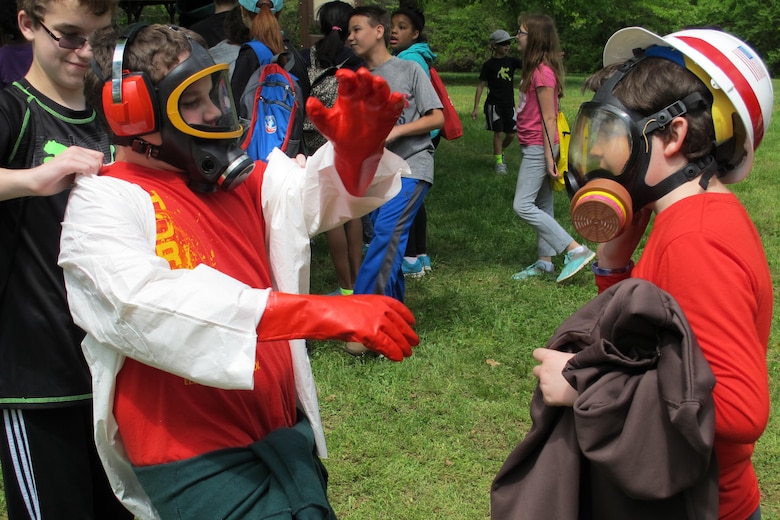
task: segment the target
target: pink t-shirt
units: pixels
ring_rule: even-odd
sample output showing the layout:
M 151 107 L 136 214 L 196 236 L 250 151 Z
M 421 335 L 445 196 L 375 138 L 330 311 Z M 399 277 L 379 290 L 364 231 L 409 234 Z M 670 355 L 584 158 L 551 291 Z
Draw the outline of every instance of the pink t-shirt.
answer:
M 536 89 L 540 87 L 548 87 L 556 89 L 556 80 L 554 70 L 542 62 L 533 73 L 530 87 L 527 93 L 520 92 L 516 125 L 518 141 L 522 146 L 537 145 L 543 145 L 542 128 L 539 102 L 537 96 Z M 548 128 L 549 135 L 554 143 L 558 143 L 557 127 Z M 555 100 L 556 115 L 558 110 L 558 100 L 556 95 Z

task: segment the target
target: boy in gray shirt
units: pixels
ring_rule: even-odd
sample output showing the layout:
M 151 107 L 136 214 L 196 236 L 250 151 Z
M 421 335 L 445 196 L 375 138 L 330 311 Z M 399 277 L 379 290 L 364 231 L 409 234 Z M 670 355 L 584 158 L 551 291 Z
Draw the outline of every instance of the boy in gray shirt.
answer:
M 443 126 L 444 120 L 442 105 L 425 72 L 417 63 L 392 56 L 388 49 L 390 30 L 390 17 L 386 10 L 376 6 L 360 6 L 355 9 L 350 17 L 347 43 L 359 57 L 363 58 L 368 69 L 375 75 L 385 79 L 393 92 L 401 92 L 407 101 L 407 106 L 387 138 L 386 147 L 407 161 L 411 172 L 408 177 L 403 177 L 401 192 L 371 214 L 374 230 L 374 235 L 358 274 L 354 289 L 354 294 L 384 294 L 403 301 L 404 293 L 404 279 L 401 266 L 411 224 L 428 190 L 433 183 L 434 163 L 433 158 L 434 148 L 430 138 L 430 132 Z M 346 343 L 347 353 L 360 356 L 367 351 L 360 343 Z

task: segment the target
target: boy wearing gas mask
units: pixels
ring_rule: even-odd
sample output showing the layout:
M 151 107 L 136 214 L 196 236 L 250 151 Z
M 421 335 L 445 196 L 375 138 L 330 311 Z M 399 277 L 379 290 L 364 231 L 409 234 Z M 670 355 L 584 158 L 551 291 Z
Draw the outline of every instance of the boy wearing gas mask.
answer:
M 287 340 L 302 338 L 359 341 L 396 362 L 408 356 L 418 339 L 411 327 L 415 318 L 400 302 L 383 296 L 335 297 L 292 294 L 299 290 L 309 236 L 373 209 L 398 192 L 405 162 L 384 150 L 384 141 L 403 107 L 403 99 L 367 72 L 339 71 L 339 101 L 331 110 L 312 99 L 308 114 L 331 142 L 303 165 L 274 150 L 267 163 L 253 163 L 236 143 L 242 131 L 236 116 L 225 64 L 216 65 L 189 30 L 158 25 L 129 27 L 118 39 L 116 31 L 99 32 L 91 43 L 95 58 L 86 86 L 115 137 L 117 162 L 103 169 L 100 175 L 78 177 L 64 221 L 60 263 L 64 269 L 69 302 L 75 320 L 88 334 L 82 345 L 94 378 L 96 443 L 117 495 L 139 518 L 263 518 L 306 509 L 319 518 L 335 517 L 326 497 L 327 474 L 316 454 L 326 455 L 311 372 L 304 346 Z
M 686 30 L 662 37 L 638 27 L 622 29 L 613 35 L 604 48 L 604 69 L 587 81 L 596 92 L 592 101 L 582 105 L 572 134 L 568 181 L 573 225 L 586 239 L 601 242 L 593 269 L 600 292 L 629 276 L 648 280 L 673 296 L 683 309 L 717 381 L 713 392 L 716 410 L 715 450 L 719 468 L 719 519 L 760 519 L 760 492 L 750 456 L 766 426 L 770 409 L 766 359 L 774 296 L 767 262 L 760 238 L 745 209 L 726 185 L 743 180 L 750 171 L 754 154 L 769 126 L 773 100 L 772 82 L 762 59 L 747 45 L 730 34 L 714 30 Z M 533 355 L 541 364 L 533 369 L 548 405 L 572 406 L 579 393 L 560 375 L 572 354 L 537 348 Z M 656 217 L 640 259 L 634 264 L 631 258 L 654 212 Z

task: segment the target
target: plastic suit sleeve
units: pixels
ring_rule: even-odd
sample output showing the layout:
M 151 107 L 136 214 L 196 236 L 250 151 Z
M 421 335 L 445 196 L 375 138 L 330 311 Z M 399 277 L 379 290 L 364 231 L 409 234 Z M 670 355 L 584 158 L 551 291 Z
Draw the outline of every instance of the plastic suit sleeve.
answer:
M 156 233 L 153 210 L 146 193 L 120 180 L 102 177 L 84 177 L 79 179 L 79 189 L 72 192 L 63 228 L 59 263 L 64 269 L 69 305 L 76 324 L 89 331 L 93 339 L 107 348 L 151 366 L 208 385 L 224 388 L 251 388 L 256 345 L 256 328 L 269 291 L 250 287 L 212 268 L 202 265 L 192 269 L 171 270 L 166 260 L 156 255 L 155 243 Z

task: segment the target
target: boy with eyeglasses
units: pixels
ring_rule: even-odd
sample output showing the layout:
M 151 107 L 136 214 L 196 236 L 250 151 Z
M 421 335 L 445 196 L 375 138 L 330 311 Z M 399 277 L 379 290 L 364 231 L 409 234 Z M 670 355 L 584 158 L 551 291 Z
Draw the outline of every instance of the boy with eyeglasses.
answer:
M 492 50 L 492 56 L 482 65 L 476 90 L 473 110 L 471 116 L 475 122 L 478 116 L 478 108 L 485 85 L 489 89 L 483 109 L 486 121 L 486 129 L 494 132 L 493 143 L 493 152 L 495 159 L 495 171 L 499 174 L 507 174 L 507 169 L 504 160 L 504 151 L 513 142 L 515 135 L 515 122 L 516 116 L 513 79 L 515 71 L 522 68 L 522 60 L 508 55 L 510 47 L 515 39 L 503 30 L 496 30 L 490 36 L 489 40 Z
M 5 435 L 1 435 L 0 451 L 8 518 L 133 518 L 114 497 L 96 453 L 92 432 L 92 406 L 91 377 L 80 346 L 84 333 L 73 323 L 67 304 L 62 271 L 57 264 L 61 223 L 75 173 L 95 174 L 112 155 L 109 140 L 96 121 L 95 113 L 86 103 L 82 85 L 93 54 L 88 39 L 97 29 L 110 25 L 117 0 L 19 0 L 17 19 L 20 31 L 33 47 L 33 61 L 25 77 L 0 92 L 0 285 L 0 405 Z

